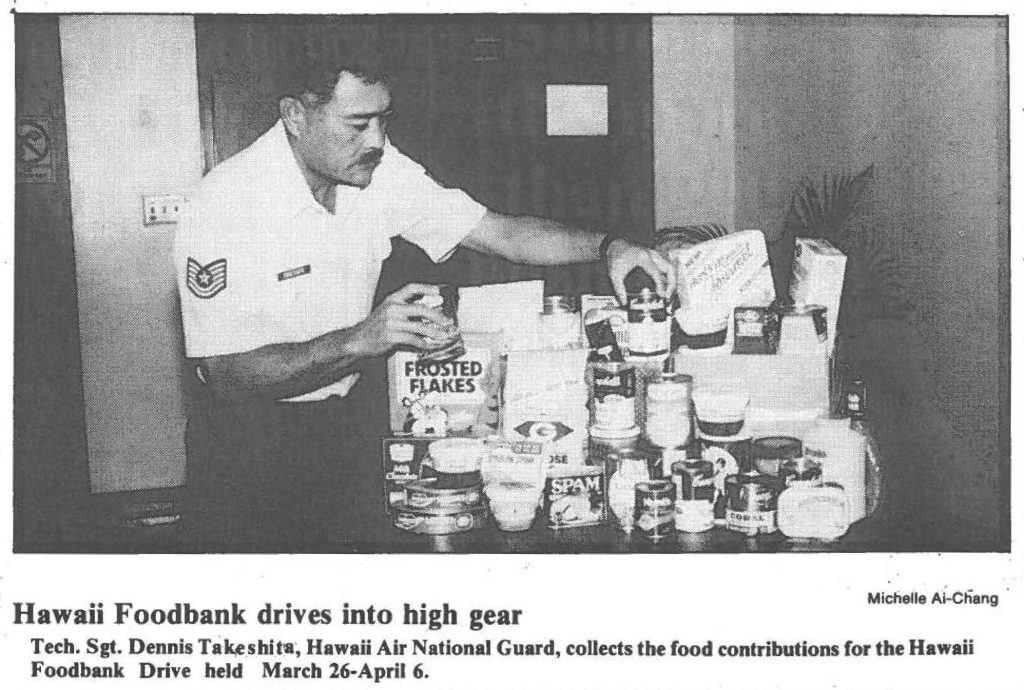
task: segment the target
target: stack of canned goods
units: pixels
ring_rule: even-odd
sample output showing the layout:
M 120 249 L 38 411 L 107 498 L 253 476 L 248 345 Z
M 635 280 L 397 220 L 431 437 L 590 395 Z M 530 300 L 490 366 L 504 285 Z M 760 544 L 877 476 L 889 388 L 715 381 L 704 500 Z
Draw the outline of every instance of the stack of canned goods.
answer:
M 413 481 L 406 485 L 406 501 L 397 505 L 394 515 L 394 525 L 403 530 L 425 535 L 440 535 L 457 533 L 481 528 L 487 524 L 488 512 L 483 500 L 482 484 L 478 483 L 459 487 L 440 487 L 436 478 Z

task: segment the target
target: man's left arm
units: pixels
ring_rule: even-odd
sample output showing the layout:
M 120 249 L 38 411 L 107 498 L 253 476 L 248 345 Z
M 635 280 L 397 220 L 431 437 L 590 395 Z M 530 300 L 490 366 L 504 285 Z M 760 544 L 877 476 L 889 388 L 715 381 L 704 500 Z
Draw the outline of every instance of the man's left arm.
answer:
M 517 263 L 537 265 L 557 265 L 593 262 L 602 258 L 600 252 L 604 234 L 573 227 L 556 221 L 528 215 L 508 215 L 488 210 L 476 226 L 461 242 L 463 246 L 490 255 L 502 257 Z M 624 278 L 637 265 L 644 269 L 657 283 L 661 294 L 668 294 L 674 287 L 674 274 L 671 263 L 655 251 L 622 238 L 616 238 L 607 244 L 606 251 L 609 277 L 620 301 L 625 302 Z

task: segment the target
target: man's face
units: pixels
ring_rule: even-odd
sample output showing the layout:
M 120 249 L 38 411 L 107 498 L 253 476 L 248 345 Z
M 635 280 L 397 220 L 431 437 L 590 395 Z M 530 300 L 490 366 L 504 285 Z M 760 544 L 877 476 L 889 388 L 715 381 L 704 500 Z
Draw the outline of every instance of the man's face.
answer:
M 296 140 L 296 147 L 306 166 L 319 175 L 335 183 L 364 188 L 370 184 L 374 170 L 381 161 L 391 104 L 391 95 L 387 86 L 380 83 L 369 85 L 348 73 L 342 73 L 330 100 L 315 107 L 305 107 L 305 120 L 299 128 L 300 135 Z

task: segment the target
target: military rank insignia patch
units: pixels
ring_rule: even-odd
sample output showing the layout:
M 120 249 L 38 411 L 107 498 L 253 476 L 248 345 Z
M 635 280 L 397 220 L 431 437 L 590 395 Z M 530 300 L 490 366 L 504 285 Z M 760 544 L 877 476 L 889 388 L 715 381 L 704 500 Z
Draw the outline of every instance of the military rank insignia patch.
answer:
M 187 261 L 186 280 L 189 290 L 197 297 L 203 299 L 212 298 L 225 289 L 227 285 L 227 274 L 226 259 L 219 259 L 204 266 L 190 256 Z

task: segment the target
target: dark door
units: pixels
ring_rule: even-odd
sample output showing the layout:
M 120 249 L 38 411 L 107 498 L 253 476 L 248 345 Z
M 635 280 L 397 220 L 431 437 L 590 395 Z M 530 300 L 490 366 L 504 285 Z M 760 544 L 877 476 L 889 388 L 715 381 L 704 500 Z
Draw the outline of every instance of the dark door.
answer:
M 19 15 L 15 17 L 16 116 L 19 136 L 18 167 L 15 200 L 14 409 L 13 427 L 14 503 L 14 551 L 60 551 L 83 547 L 82 530 L 90 496 L 81 364 L 63 89 L 57 15 Z

